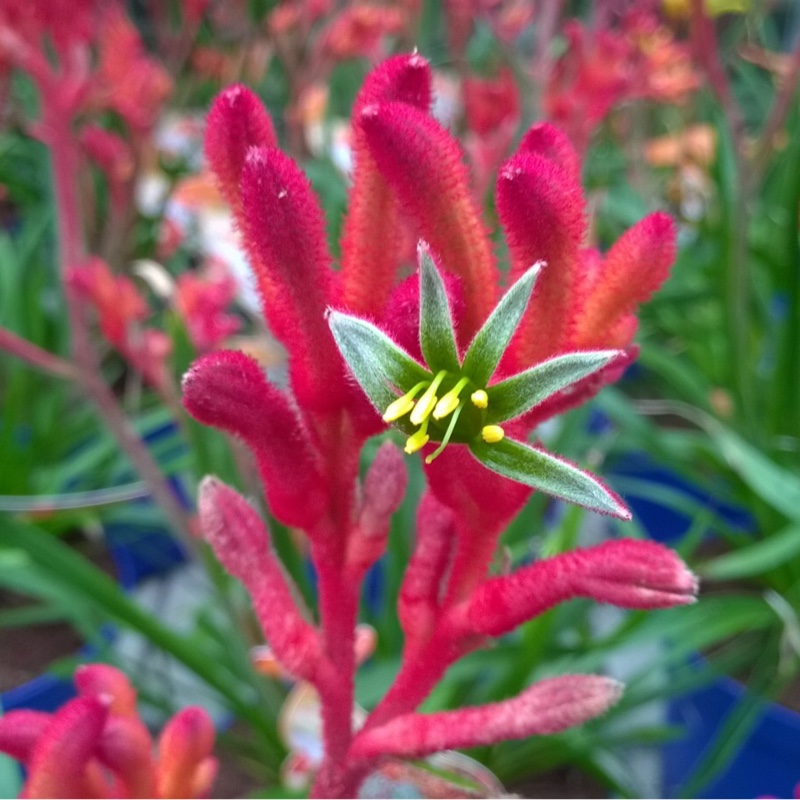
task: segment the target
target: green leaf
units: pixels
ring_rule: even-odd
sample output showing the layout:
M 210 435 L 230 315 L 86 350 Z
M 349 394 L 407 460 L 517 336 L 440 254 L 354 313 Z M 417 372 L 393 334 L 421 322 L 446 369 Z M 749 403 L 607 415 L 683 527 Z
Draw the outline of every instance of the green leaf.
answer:
M 444 284 L 426 245 L 422 243 L 419 248 L 420 274 L 420 343 L 424 358 L 433 373 L 443 370 L 456 373 L 461 369 L 453 329 L 453 323 Z
M 476 334 L 465 356 L 462 367 L 463 373 L 469 376 L 477 386 L 485 386 L 497 367 L 527 307 L 537 277 L 544 263 L 537 262 L 507 291 L 483 326 Z
M 495 443 L 489 444 L 479 440 L 470 444 L 471 453 L 488 468 L 504 476 L 557 497 L 590 509 L 629 520 L 630 514 L 623 504 L 612 495 L 610 491 L 591 475 L 552 455 L 507 438 Z
M 516 418 L 558 392 L 602 368 L 619 355 L 620 351 L 609 350 L 572 353 L 550 359 L 527 370 L 490 387 L 486 390 L 489 401 L 487 412 L 487 423 L 494 423 Z
M 784 564 L 800 555 L 800 525 L 790 525 L 779 532 L 753 544 L 713 559 L 700 568 L 701 575 L 720 580 L 728 580 L 759 575 Z
M 341 312 L 329 311 L 328 321 L 338 348 L 359 383 L 375 407 L 382 413 L 397 397 L 389 386 L 393 385 L 404 393 L 417 383 L 431 380 L 431 375 L 377 327 L 366 321 Z

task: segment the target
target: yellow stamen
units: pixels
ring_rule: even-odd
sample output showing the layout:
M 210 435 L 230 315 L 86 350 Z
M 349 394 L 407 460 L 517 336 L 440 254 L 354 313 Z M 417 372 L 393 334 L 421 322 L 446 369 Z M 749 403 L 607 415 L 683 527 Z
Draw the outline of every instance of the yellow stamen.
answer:
M 468 378 L 461 378 L 455 386 L 455 387 L 445 394 L 438 402 L 433 411 L 432 417 L 436 420 L 441 419 L 451 413 L 458 407 L 459 401 L 459 395 L 468 382 Z
M 426 464 L 430 464 L 434 459 L 438 457 L 445 448 L 449 442 L 461 412 L 463 409 L 465 404 L 461 401 L 458 405 L 450 420 L 446 433 L 439 447 L 431 454 L 427 456 L 425 460 Z
M 483 390 L 477 390 L 472 393 L 470 398 L 472 403 L 477 407 L 481 409 L 485 409 L 488 405 L 488 397 L 487 393 Z
M 447 375 L 446 371 L 441 371 L 436 376 L 417 403 L 411 413 L 410 418 L 411 423 L 415 425 L 420 425 L 429 417 L 437 402 L 436 392 L 443 379 Z
M 389 423 L 395 421 L 410 411 L 414 406 L 414 398 L 418 393 L 426 384 L 426 382 L 420 382 L 404 395 L 390 403 L 382 417 L 385 422 Z
M 481 435 L 484 441 L 488 443 L 495 443 L 501 441 L 505 435 L 503 428 L 497 425 L 487 425 L 482 428 Z
M 430 438 L 427 432 L 428 424 L 428 420 L 425 420 L 423 424 L 419 430 L 409 437 L 404 448 L 405 453 L 412 454 L 418 451 L 427 444 Z

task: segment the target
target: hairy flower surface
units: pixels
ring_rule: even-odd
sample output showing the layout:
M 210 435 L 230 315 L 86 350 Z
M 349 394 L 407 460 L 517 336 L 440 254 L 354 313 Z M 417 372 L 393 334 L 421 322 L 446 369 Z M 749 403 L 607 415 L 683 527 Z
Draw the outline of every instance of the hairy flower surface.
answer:
M 67 797 L 94 798 L 116 797 L 193 798 L 207 797 L 216 775 L 217 762 L 212 753 L 215 735 L 213 723 L 205 711 L 198 707 L 186 707 L 168 721 L 156 745 L 136 710 L 136 693 L 124 673 L 108 665 L 94 664 L 77 669 L 75 681 L 79 696 L 67 703 L 54 714 L 25 710 L 12 711 L 0 719 L 0 750 L 22 762 L 28 772 L 22 795 L 27 798 Z
M 472 456 L 492 470 L 504 476 L 590 508 L 624 518 L 630 517 L 622 502 L 594 478 L 546 452 L 505 436 L 504 423 L 521 418 L 527 411 L 603 367 L 622 354 L 618 351 L 593 351 L 573 353 L 550 359 L 529 369 L 493 383 L 493 377 L 527 307 L 541 264 L 534 265 L 512 286 L 471 341 L 462 359 L 459 355 L 452 315 L 445 286 L 426 245 L 420 247 L 420 312 L 419 343 L 425 362 L 424 367 L 373 324 L 342 312 L 331 311 L 329 320 L 336 342 L 357 380 L 387 423 L 393 423 L 409 434 L 404 451 L 411 454 L 434 442 L 440 445 L 424 459 L 429 465 L 450 442 L 467 445 Z

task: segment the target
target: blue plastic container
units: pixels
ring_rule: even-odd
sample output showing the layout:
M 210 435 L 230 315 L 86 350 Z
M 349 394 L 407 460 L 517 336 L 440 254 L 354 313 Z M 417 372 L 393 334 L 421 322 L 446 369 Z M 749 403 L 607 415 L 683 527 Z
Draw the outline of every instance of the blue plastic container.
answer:
M 755 798 L 767 796 L 782 798 L 794 797 L 794 787 L 800 783 L 800 714 L 788 710 L 774 703 L 765 703 L 762 714 L 737 753 L 725 769 L 697 795 L 702 798 Z M 681 697 L 669 704 L 668 723 L 683 727 L 687 733 L 684 737 L 663 747 L 664 797 L 676 796 L 705 753 L 713 744 L 720 726 L 745 696 L 747 688 L 725 677 L 704 688 Z

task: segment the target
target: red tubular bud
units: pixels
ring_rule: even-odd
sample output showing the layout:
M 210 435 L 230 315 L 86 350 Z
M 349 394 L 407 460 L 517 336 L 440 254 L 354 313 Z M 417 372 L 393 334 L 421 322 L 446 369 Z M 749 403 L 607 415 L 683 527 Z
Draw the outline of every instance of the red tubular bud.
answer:
M 393 286 L 402 248 L 402 235 L 396 198 L 369 151 L 363 129 L 356 124 L 353 131 L 353 154 L 355 166 L 342 239 L 341 274 L 341 306 L 354 313 L 378 316 L 384 307 Z M 407 103 L 427 112 L 431 102 L 431 72 L 427 61 L 419 55 L 399 55 L 385 61 L 370 72 L 356 98 L 352 116 L 357 119 L 365 107 L 381 102 L 392 101 Z
M 369 150 L 383 175 L 414 219 L 422 236 L 439 256 L 444 267 L 462 278 L 466 303 L 464 319 L 459 333 L 463 342 L 468 342 L 493 308 L 496 294 L 497 270 L 488 236 L 472 197 L 467 171 L 458 142 L 429 115 L 417 108 L 403 103 L 389 102 L 370 106 L 364 109 L 355 123 L 363 131 Z
M 27 765 L 34 746 L 50 722 L 51 714 L 24 709 L 9 712 L 0 718 L 0 751 Z
M 283 524 L 309 529 L 320 519 L 327 507 L 327 493 L 316 455 L 303 424 L 285 394 L 269 382 L 257 362 L 238 351 L 221 351 L 199 358 L 183 378 L 183 402 L 189 413 L 202 423 L 212 425 L 241 438 L 255 454 L 271 511 Z
M 321 647 L 316 630 L 302 617 L 295 600 L 297 594 L 271 548 L 268 531 L 257 513 L 241 495 L 212 477 L 206 477 L 201 484 L 199 496 L 199 513 L 204 535 L 223 565 L 230 574 L 242 581 L 252 598 L 256 612 L 268 642 L 278 659 L 287 671 L 296 676 L 308 680 L 312 679 L 321 655 Z
M 74 682 L 79 694 L 101 698 L 108 704 L 110 714 L 132 717 L 137 716 L 136 700 L 137 695 L 127 676 L 120 670 L 105 664 L 92 664 L 78 667 L 74 675 Z
M 108 716 L 108 708 L 96 697 L 84 696 L 70 701 L 55 713 L 32 750 L 29 761 L 29 773 L 24 789 L 24 797 L 29 798 L 84 797 L 94 796 L 88 782 L 87 769 L 96 749 Z
M 697 579 L 674 552 L 657 543 L 637 540 L 617 540 L 555 556 L 522 568 L 513 574 L 490 579 L 476 589 L 472 596 L 456 613 L 455 623 L 463 635 L 477 634 L 495 636 L 504 634 L 559 603 L 578 597 L 584 597 L 630 609 L 658 609 L 695 602 L 698 585 Z
M 578 725 L 603 713 L 620 698 L 622 686 L 612 679 L 591 675 L 568 675 L 544 680 L 534 685 L 515 698 L 497 703 L 454 711 L 426 715 L 414 713 L 401 715 L 385 725 L 368 730 L 356 737 L 350 752 L 351 758 L 364 760 L 387 756 L 406 758 L 416 758 L 449 749 L 490 745 L 503 741 L 556 733 Z
M 574 341 L 576 347 L 587 348 L 627 345 L 631 339 L 620 341 L 622 337 L 631 337 L 635 330 L 635 318 L 632 325 L 629 317 L 639 304 L 645 302 L 667 278 L 676 253 L 676 233 L 673 221 L 667 214 L 659 212 L 649 215 L 623 234 L 608 252 L 583 304 L 576 326 Z
M 103 765 L 114 772 L 125 789 L 125 797 L 155 797 L 154 765 L 152 753 L 153 744 L 149 732 L 139 718 L 111 715 L 106 724 L 96 750 L 96 756 Z
M 349 547 L 348 562 L 362 570 L 366 569 L 384 554 L 388 538 L 391 517 L 399 507 L 405 495 L 407 483 L 407 474 L 404 459 L 399 449 L 390 441 L 386 441 L 379 448 L 364 481 L 362 501 L 358 519 L 357 535 L 351 540 Z
M 517 280 L 532 264 L 542 260 L 546 265 L 537 280 L 533 295 L 513 342 L 520 365 L 527 366 L 541 361 L 560 352 L 569 341 L 578 307 L 580 268 L 580 250 L 585 230 L 585 202 L 580 182 L 563 168 L 548 158 L 533 152 L 521 152 L 514 156 L 501 167 L 496 189 L 497 210 L 506 233 L 512 264 L 509 281 Z
M 213 750 L 215 734 L 213 723 L 205 710 L 198 707 L 187 707 L 169 720 L 162 733 L 158 745 L 158 761 L 156 782 L 158 798 L 193 798 L 199 796 L 194 792 L 198 770 L 206 769 L 203 765 L 210 756 Z
M 240 188 L 241 173 L 247 154 L 252 147 L 277 147 L 278 143 L 271 118 L 258 98 L 253 92 L 241 85 L 234 85 L 227 88 L 216 97 L 207 118 L 205 140 L 205 155 L 218 182 L 221 192 L 232 209 L 237 221 L 241 225 L 242 206 Z
M 580 181 L 581 173 L 580 157 L 568 137 L 556 127 L 548 123 L 535 123 L 521 139 L 517 152 L 522 153 L 535 153 L 549 159 L 563 169 L 572 180 Z
M 325 318 L 325 311 L 332 299 L 330 257 L 327 248 L 324 217 L 307 178 L 291 158 L 274 148 L 252 148 L 248 154 L 242 172 L 243 231 L 249 251 L 255 256 L 252 265 L 255 272 L 266 318 L 275 333 L 287 348 L 292 389 L 300 405 L 311 410 L 330 411 L 340 407 L 345 390 L 344 367 Z
M 417 512 L 416 541 L 414 551 L 404 575 L 398 600 L 398 612 L 401 625 L 406 636 L 406 647 L 410 648 L 427 640 L 433 628 L 443 597 L 445 579 L 456 541 L 456 528 L 453 513 L 429 491 L 422 498 Z

